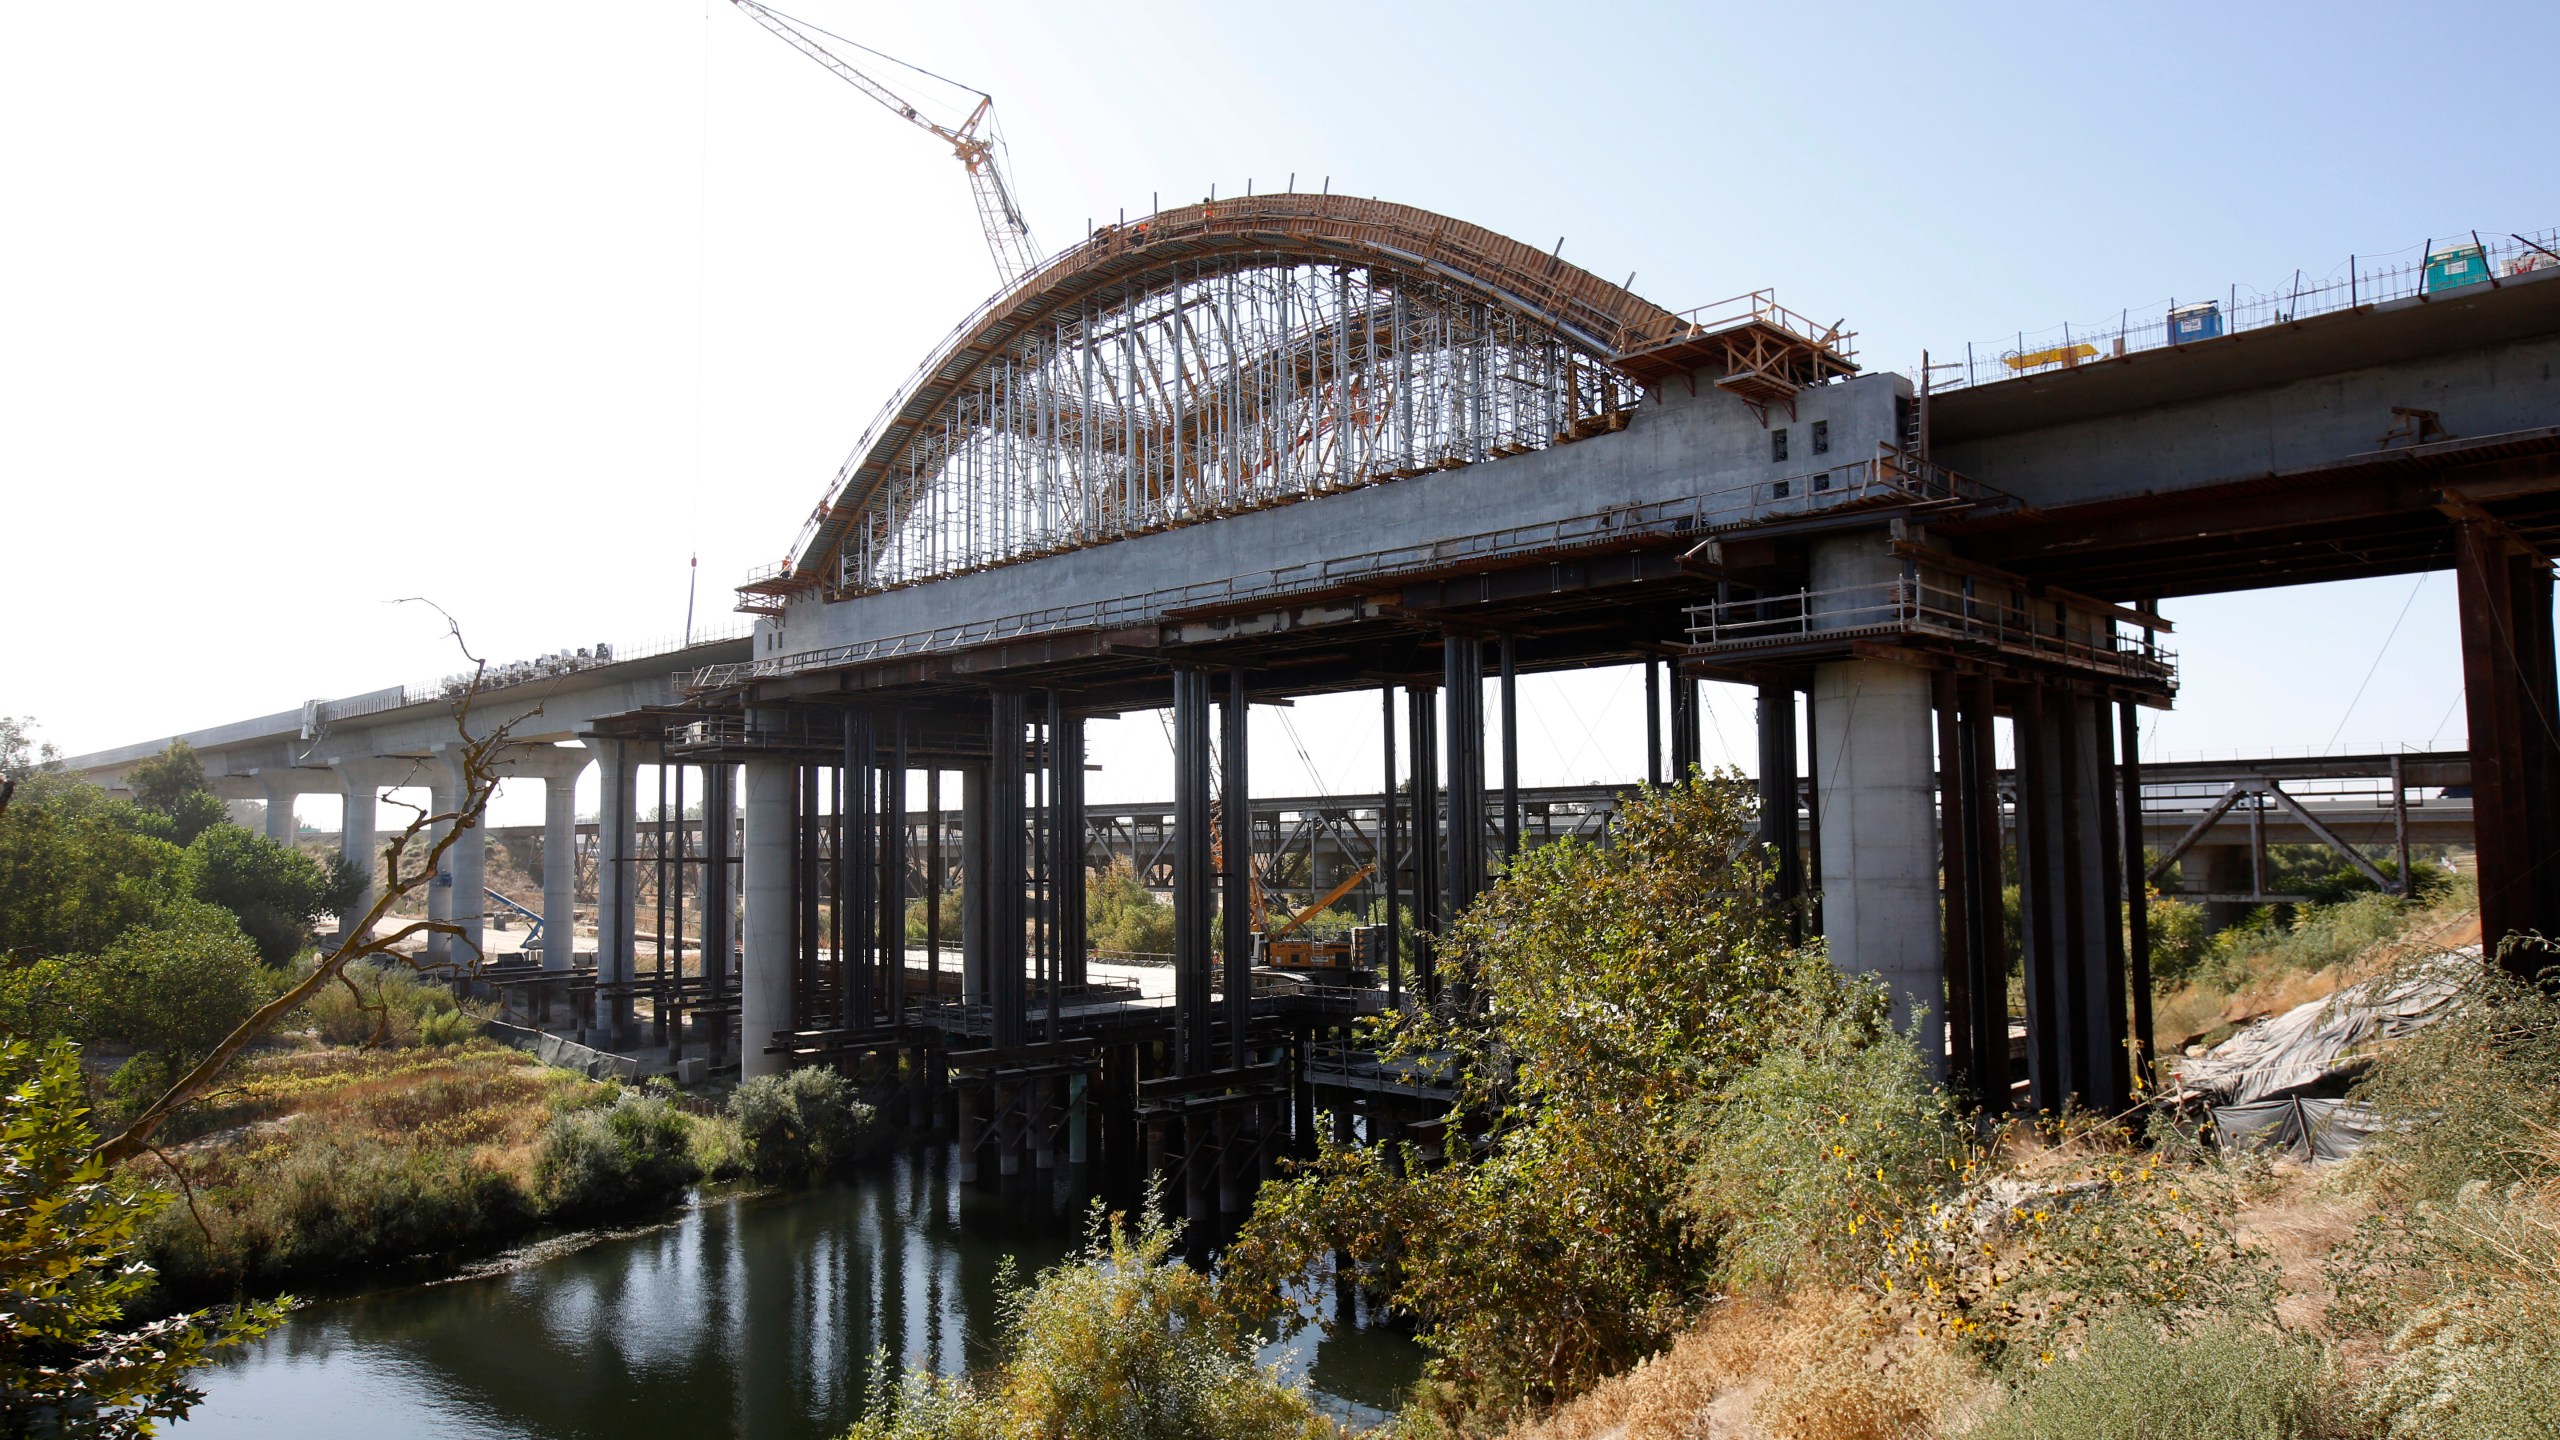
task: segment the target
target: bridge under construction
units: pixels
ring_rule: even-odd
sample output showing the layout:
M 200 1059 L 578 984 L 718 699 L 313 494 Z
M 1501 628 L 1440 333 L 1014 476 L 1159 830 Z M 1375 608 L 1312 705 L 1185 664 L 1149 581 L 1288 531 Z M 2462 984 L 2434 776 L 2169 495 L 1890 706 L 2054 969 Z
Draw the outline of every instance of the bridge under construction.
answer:
M 2560 277 L 2538 242 L 2472 245 L 2479 283 L 2442 284 L 2436 271 L 2355 275 L 2354 293 L 2298 295 L 2283 313 L 2111 337 L 1909 376 L 1862 367 L 1851 334 L 1754 294 L 1684 314 L 1481 227 L 1385 201 L 1290 193 L 1182 207 L 1093 231 L 968 316 L 879 413 L 784 556 L 741 589 L 753 633 L 714 655 L 530 680 L 567 727 L 525 750 L 526 774 L 602 768 L 594 1038 L 628 1046 L 690 1023 L 754 1076 L 797 1064 L 898 1064 L 945 1084 L 965 1163 L 1012 1172 L 1116 1149 L 1177 1176 L 1193 1210 L 1232 1201 L 1325 1110 L 1364 1133 L 1429 1135 L 1444 1096 L 1426 1069 L 1384 1067 L 1350 1041 L 1360 1015 L 1448 1001 L 1430 939 L 1538 828 L 1519 798 L 1510 716 L 1519 675 L 1638 664 L 1647 676 L 1660 774 L 1698 763 L 1702 679 L 1746 684 L 1758 695 L 1760 817 L 1780 901 L 1810 900 L 1834 963 L 1878 978 L 1955 1085 L 1988 1103 L 2124 1105 L 2149 1035 L 2144 856 L 2283 828 L 2354 851 L 2278 774 L 2223 776 L 2163 844 L 2136 714 L 2173 702 L 2178 681 L 2167 598 L 2450 568 L 2459 580 L 2469 751 L 2383 765 L 2405 856 L 2412 787 L 2466 787 L 2486 935 L 2560 931 L 2560 762 L 2549 556 L 2560 530 Z M 1252 706 L 1350 690 L 1373 693 L 1385 766 L 1336 847 L 1376 857 L 1377 985 L 1308 985 L 1255 970 Z M 1088 719 L 1169 708 L 1176 773 L 1140 868 L 1172 893 L 1171 996 L 1099 984 L 1087 966 L 1084 872 L 1098 857 L 1084 800 Z M 697 775 L 699 956 L 642 967 L 640 769 Z M 242 735 L 243 774 L 333 771 L 368 812 L 388 764 L 420 756 L 434 704 L 404 696 L 378 713 L 307 715 L 295 736 Z M 953 973 L 914 968 L 905 923 L 917 845 L 954 846 L 966 909 Z M 2011 962 L 2025 973 L 2024 1064 L 2012 1064 Z M 2225 867 L 2201 889 L 2230 904 L 2266 893 Z M 2009 955 L 2001 889 L 2022 891 L 2021 955 Z

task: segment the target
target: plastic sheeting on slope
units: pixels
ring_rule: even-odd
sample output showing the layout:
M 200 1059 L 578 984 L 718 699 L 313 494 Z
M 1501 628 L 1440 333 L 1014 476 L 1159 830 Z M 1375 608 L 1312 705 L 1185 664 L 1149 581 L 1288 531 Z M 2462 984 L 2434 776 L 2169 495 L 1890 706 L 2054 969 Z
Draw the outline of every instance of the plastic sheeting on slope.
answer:
M 2442 1018 L 2460 988 L 2464 972 L 2483 963 L 2477 945 L 2443 953 L 2417 967 L 2370 980 L 2249 1026 L 2204 1055 L 2173 1061 L 2179 1099 L 2200 1100 L 2222 1106 L 2246 1107 L 2344 1082 L 2351 1067 L 2376 1045 L 2412 1033 Z

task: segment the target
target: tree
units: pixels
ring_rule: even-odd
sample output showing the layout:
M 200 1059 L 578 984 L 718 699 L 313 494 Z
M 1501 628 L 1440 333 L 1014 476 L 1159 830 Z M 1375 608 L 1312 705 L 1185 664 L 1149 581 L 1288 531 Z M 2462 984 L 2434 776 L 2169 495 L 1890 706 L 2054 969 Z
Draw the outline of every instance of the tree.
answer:
M 1009 1287 L 1004 1299 L 1000 1362 L 982 1377 L 948 1380 L 912 1371 L 897 1385 L 883 1369 L 867 1417 L 852 1428 L 847 1440 L 1001 1440 L 1022 1435 L 1064 1440 L 1322 1440 L 1340 1433 L 1300 1394 L 1254 1364 L 1251 1342 L 1220 1306 L 1214 1284 L 1173 1253 L 1179 1229 L 1158 1219 L 1152 1194 L 1134 1231 L 1097 1202 L 1090 1216 L 1086 1248 L 1020 1287 Z
M 126 1329 L 123 1315 L 152 1284 L 152 1272 L 138 1257 L 136 1239 L 143 1222 L 168 1198 L 125 1185 L 97 1153 L 80 1102 L 83 1084 L 75 1052 L 65 1044 L 46 1048 L 0 1037 L 0 1316 L 0 1433 L 118 1438 L 146 1435 L 155 1420 L 183 1418 L 203 1396 L 185 1378 L 220 1350 L 263 1335 L 281 1322 L 292 1302 L 194 1312 Z
M 1780 910 L 1764 901 L 1767 864 L 1755 837 L 1746 782 L 1728 774 L 1645 791 L 1619 812 L 1607 846 L 1568 840 L 1527 851 L 1443 936 L 1440 965 L 1446 998 L 1440 1008 L 1388 1018 L 1378 1035 L 1383 1047 L 1441 1072 L 1456 1092 L 1441 1165 L 1328 1146 L 1294 1178 L 1268 1186 L 1225 1263 L 1231 1296 L 1250 1313 L 1293 1317 L 1295 1285 L 1338 1252 L 1363 1281 L 1413 1316 L 1457 1407 L 1500 1408 L 1555 1399 L 1652 1353 L 1693 1314 L 1715 1276 L 1716 1234 L 1680 1204 L 1699 1154 L 1699 1114 L 1773 1048 L 1834 1025 L 1881 1037 L 1884 1007 L 1873 987 L 1837 974 L 1818 948 L 1790 949 Z
M 1144 888 L 1126 861 L 1116 858 L 1106 870 L 1086 872 L 1088 931 L 1091 946 L 1102 951 L 1143 954 L 1163 954 L 1173 950 L 1173 909 Z
M 25 781 L 41 773 L 58 769 L 59 753 L 50 742 L 39 742 L 34 737 L 34 721 L 29 717 L 0 716 L 0 781 Z
M 130 927 L 147 922 L 182 891 L 183 852 L 166 840 L 167 820 L 81 783 L 42 784 L 32 797 L 22 795 L 0 822 L 0 953 L 18 959 L 99 951 Z
M 290 960 L 310 938 L 313 924 L 330 906 L 338 877 L 309 856 L 238 826 L 225 824 L 208 828 L 188 845 L 186 863 L 187 885 L 195 897 L 232 911 L 266 963 L 278 966 Z
M 136 803 L 159 814 L 174 816 L 180 803 L 189 795 L 211 792 L 202 762 L 187 741 L 175 740 L 160 754 L 136 763 L 126 774 L 127 785 L 134 792 Z

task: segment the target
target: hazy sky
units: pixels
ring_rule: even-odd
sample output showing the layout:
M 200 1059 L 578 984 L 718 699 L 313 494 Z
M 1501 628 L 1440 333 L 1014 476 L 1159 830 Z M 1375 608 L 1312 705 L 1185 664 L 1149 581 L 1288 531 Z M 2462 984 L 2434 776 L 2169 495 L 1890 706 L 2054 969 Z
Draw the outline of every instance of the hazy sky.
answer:
M 0 713 L 30 714 L 68 752 L 124 743 L 454 670 L 434 618 L 386 600 L 434 595 L 493 658 L 662 636 L 684 624 L 688 556 L 700 553 L 705 621 L 727 622 L 728 585 L 780 553 L 884 397 L 994 283 L 958 164 L 718 0 L 0 6 L 0 356 Z M 994 93 L 1026 212 L 1052 248 L 1081 236 L 1086 220 L 1288 182 L 1397 199 L 1493 226 L 1681 309 L 1764 285 L 1802 312 L 1848 318 L 1870 367 L 2231 286 L 2271 288 L 2443 235 L 2560 223 L 2548 88 L 2560 8 L 2519 6 L 1250 5 L 792 2 L 791 12 Z M 2167 753 L 2463 742 L 2451 583 L 2444 575 L 2174 603 L 2186 688 L 2151 740 Z M 1523 750 L 1531 781 L 1621 777 L 1639 764 L 1632 675 L 1529 686 Z M 1374 701 L 1302 705 L 1288 719 L 1327 786 L 1372 784 Z M 1151 716 L 1096 728 L 1097 798 L 1161 792 L 1164 739 Z M 1303 789 L 1308 773 L 1275 721 L 1259 743 L 1257 789 Z M 1750 749 L 1745 697 L 1718 693 L 1720 734 Z

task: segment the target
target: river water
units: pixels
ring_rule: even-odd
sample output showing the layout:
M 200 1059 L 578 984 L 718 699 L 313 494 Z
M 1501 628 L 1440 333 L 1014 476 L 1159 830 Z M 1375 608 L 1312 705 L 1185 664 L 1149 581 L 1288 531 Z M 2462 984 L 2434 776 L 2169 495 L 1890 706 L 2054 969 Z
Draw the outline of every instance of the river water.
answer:
M 817 1440 L 838 1435 L 858 1416 L 875 1351 L 950 1373 L 984 1364 L 995 1321 L 999 1267 L 1009 1253 L 1025 1277 L 1077 1247 L 1085 1210 L 1068 1177 L 988 1188 L 958 1184 L 947 1146 L 890 1156 L 863 1179 L 812 1191 L 708 1199 L 664 1225 L 542 1242 L 447 1279 L 317 1301 L 268 1338 L 201 1375 L 206 1403 L 167 1433 L 189 1440 L 446 1440 L 537 1436 L 550 1440 L 669 1440 L 728 1435 L 766 1440 Z M 1346 1328 L 1325 1339 L 1312 1330 L 1262 1357 L 1308 1385 L 1328 1412 L 1359 1423 L 1381 1420 L 1419 1369 L 1419 1352 L 1399 1335 Z

